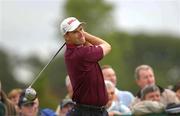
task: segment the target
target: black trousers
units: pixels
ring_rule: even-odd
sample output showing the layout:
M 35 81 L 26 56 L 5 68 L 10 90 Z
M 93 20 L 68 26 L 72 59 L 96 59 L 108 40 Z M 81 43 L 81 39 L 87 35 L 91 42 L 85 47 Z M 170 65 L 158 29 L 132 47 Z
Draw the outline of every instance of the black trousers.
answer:
M 78 104 L 73 107 L 75 108 L 71 108 L 73 109 L 66 115 L 69 116 L 108 116 L 108 112 L 107 112 L 105 107 L 100 107 L 85 105 Z

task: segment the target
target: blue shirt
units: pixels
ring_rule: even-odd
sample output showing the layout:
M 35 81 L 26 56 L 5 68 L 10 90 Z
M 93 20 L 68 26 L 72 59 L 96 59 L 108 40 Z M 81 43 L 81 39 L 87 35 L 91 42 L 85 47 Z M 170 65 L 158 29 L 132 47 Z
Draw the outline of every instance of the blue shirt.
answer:
M 128 107 L 129 107 L 132 102 L 134 99 L 134 98 L 133 94 L 128 91 L 124 91 L 118 90 L 116 87 L 115 92 L 118 98 L 118 101 L 119 99 L 121 103 Z
M 107 109 L 108 112 L 115 111 L 116 113 L 116 111 L 121 113 L 121 115 L 131 115 L 131 112 L 129 108 L 120 102 L 118 101 L 113 101 L 110 107 L 108 108 Z

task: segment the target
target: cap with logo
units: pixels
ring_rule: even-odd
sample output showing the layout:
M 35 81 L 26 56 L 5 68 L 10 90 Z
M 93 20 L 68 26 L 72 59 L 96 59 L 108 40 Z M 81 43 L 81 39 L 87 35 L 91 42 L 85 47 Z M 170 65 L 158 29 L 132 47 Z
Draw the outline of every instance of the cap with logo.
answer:
M 77 27 L 78 28 L 79 25 L 83 23 L 84 22 L 81 22 L 77 19 L 74 17 L 69 17 L 65 19 L 64 19 L 61 24 L 60 26 L 61 30 L 61 31 L 63 34 L 64 35 L 68 32 L 74 31 Z

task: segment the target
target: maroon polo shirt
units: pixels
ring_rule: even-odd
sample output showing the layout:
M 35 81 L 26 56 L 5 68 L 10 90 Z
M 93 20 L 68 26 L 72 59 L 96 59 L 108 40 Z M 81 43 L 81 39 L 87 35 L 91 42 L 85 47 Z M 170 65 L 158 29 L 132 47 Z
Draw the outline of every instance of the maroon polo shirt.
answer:
M 102 59 L 103 57 L 103 51 L 101 47 L 99 46 L 84 46 L 82 45 L 78 46 L 70 45 L 66 45 L 67 47 L 64 56 L 65 56 L 65 60 L 67 71 L 71 81 L 73 89 L 73 96 L 72 98 L 76 103 L 89 105 L 100 106 L 105 106 L 108 100 L 107 92 L 105 86 L 103 77 L 101 69 L 98 63 L 98 61 Z

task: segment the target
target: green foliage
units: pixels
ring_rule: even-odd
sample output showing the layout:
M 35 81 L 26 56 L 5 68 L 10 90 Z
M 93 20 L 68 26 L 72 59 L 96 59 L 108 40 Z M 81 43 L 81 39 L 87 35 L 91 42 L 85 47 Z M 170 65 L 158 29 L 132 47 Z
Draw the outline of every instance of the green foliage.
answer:
M 139 65 L 143 64 L 147 64 L 152 66 L 155 72 L 157 84 L 162 85 L 160 86 L 166 87 L 171 84 L 173 85 L 178 81 L 180 73 L 179 74 L 180 68 L 180 62 L 178 61 L 180 57 L 179 52 L 180 46 L 180 38 L 166 35 L 151 35 L 143 34 L 131 35 L 120 32 L 115 32 L 117 33 L 112 33 L 111 35 L 107 36 L 106 35 L 107 39 L 112 46 L 112 52 L 100 63 L 103 64 L 110 64 L 115 70 L 117 74 L 118 80 L 118 84 L 117 84 L 120 89 L 130 90 L 131 91 L 135 94 L 138 89 L 136 83 L 135 85 L 134 72 L 135 68 Z
M 94 34 L 102 34 L 108 32 L 108 31 L 113 29 L 112 18 L 111 14 L 112 10 L 112 5 L 108 4 L 102 0 L 67 0 L 67 1 L 64 8 L 65 8 L 65 17 L 73 16 L 77 18 L 81 21 L 87 22 L 87 28 L 86 28 L 88 32 L 90 32 Z
M 49 83 L 50 79 L 45 75 L 47 75 L 45 72 L 43 75 L 42 73 L 41 79 L 40 77 L 38 81 L 36 81 L 36 82 L 33 86 L 36 90 L 37 91 L 40 104 L 40 108 L 48 108 L 46 107 L 50 108 L 55 109 L 57 106 L 59 102 L 59 98 L 56 97 L 58 96 L 53 95 L 57 92 L 53 91 L 52 90 L 52 89 Z
M 2 89 L 7 93 L 13 88 L 20 87 L 24 86 L 23 85 L 17 82 L 16 81 L 13 75 L 13 72 L 11 64 L 9 60 L 9 56 L 8 55 L 3 49 L 0 49 L 0 80 L 2 85 Z
M 64 60 L 62 56 L 59 56 L 51 62 L 38 79 L 34 85 L 34 87 L 37 91 L 39 96 L 38 96 L 40 100 L 40 107 L 43 108 L 48 107 L 53 109 L 57 109 L 56 108 L 59 103 L 61 99 L 63 99 L 66 93 L 66 88 L 64 82 L 65 82 L 66 72 L 65 67 Z M 46 63 L 39 69 L 40 72 L 47 63 Z M 50 99 L 52 100 L 49 100 Z
M 112 50 L 109 55 L 108 55 L 102 60 L 101 65 L 107 64 L 111 65 L 116 72 L 117 78 L 117 86 L 122 90 L 129 90 L 133 92 L 135 92 L 137 88 L 136 84 L 134 82 L 133 74 L 128 72 L 131 72 L 135 69 L 132 69 L 131 64 L 134 62 L 130 60 L 132 56 L 133 52 L 133 45 L 132 36 L 126 33 L 118 32 L 114 32 L 106 36 L 106 40 L 111 44 L 112 48 Z M 130 65 L 127 65 L 127 63 L 130 63 Z
M 170 84 L 175 84 L 178 80 L 178 75 L 180 74 L 171 74 L 171 71 L 174 70 L 180 70 L 180 64 L 179 60 L 180 56 L 180 51 L 177 49 L 180 49 L 180 38 L 166 35 L 156 35 L 152 36 L 148 35 L 135 35 L 134 40 L 133 38 L 134 48 L 134 56 L 136 59 L 136 65 L 138 65 L 144 63 L 149 64 L 154 68 L 156 75 L 158 83 L 161 85 L 165 86 L 165 87 Z

